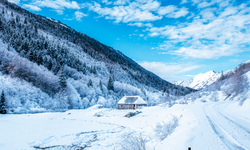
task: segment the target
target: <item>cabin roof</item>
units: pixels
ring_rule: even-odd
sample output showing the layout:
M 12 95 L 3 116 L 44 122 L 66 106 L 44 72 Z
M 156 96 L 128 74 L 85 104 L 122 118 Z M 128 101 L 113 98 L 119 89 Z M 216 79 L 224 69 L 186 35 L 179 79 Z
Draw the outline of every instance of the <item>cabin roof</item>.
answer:
M 147 104 L 147 102 L 146 102 L 139 96 L 125 96 L 117 103 L 120 104 Z

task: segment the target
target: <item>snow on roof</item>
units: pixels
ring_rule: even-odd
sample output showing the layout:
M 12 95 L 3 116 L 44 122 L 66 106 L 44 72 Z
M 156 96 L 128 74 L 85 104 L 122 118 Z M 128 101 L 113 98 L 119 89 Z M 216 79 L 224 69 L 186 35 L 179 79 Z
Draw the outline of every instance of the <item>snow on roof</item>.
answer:
M 146 102 L 139 96 L 125 96 L 117 103 L 120 104 L 147 104 L 147 102 Z

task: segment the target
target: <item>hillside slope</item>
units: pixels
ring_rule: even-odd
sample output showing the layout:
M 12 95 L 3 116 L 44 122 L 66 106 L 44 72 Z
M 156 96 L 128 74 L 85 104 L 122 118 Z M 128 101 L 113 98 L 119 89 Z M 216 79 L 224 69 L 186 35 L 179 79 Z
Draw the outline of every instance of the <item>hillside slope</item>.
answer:
M 216 102 L 217 101 L 238 101 L 239 105 L 241 106 L 243 105 L 245 101 L 250 101 L 249 96 L 250 98 L 250 61 L 241 64 L 233 70 L 229 70 L 220 75 L 220 78 L 219 78 L 214 82 L 208 86 L 196 92 L 188 94 L 180 99 L 178 100 L 181 101 L 193 101 L 191 102 L 199 101 L 203 102 L 210 101 Z

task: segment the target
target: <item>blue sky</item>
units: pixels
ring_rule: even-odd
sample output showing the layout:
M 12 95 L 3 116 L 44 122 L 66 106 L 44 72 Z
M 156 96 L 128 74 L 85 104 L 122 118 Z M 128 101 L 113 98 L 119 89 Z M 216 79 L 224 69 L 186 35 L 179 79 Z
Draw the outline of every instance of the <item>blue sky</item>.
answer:
M 235 68 L 241 63 L 249 60 L 250 52 L 249 53 L 250 35 L 250 1 L 236 0 L 238 1 L 224 0 L 133 0 L 83 0 L 79 1 L 63 0 L 9 0 L 34 13 L 58 20 L 79 31 L 88 35 L 93 38 L 122 52 L 129 57 L 133 59 L 145 68 L 153 72 L 168 81 L 176 81 L 186 79 L 198 74 L 213 70 L 219 72 Z

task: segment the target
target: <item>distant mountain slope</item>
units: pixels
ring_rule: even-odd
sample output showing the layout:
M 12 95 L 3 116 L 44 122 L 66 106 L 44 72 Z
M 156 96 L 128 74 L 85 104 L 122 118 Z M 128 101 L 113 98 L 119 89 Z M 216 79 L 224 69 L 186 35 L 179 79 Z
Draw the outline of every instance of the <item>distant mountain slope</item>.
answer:
M 5 91 L 6 102 L 9 113 L 32 112 L 39 111 L 86 108 L 98 103 L 106 107 L 116 107 L 118 100 L 125 95 L 139 95 L 148 102 L 149 105 L 154 105 L 159 103 L 159 97 L 163 92 L 167 92 L 173 96 L 178 95 L 184 95 L 191 92 L 192 89 L 181 87 L 170 83 L 162 79 L 153 73 L 145 69 L 130 58 L 121 53 L 121 52 L 101 43 L 94 39 L 73 29 L 62 23 L 53 19 L 34 14 L 16 5 L 5 0 L 0 0 L 0 75 L 2 81 L 0 89 Z M 8 83 L 15 83 L 16 81 L 17 85 L 13 86 Z M 28 92 L 35 88 L 37 92 Z M 22 88 L 16 89 L 17 86 Z
M 201 89 L 207 86 L 212 84 L 213 83 L 219 78 L 221 77 L 221 73 L 219 73 L 212 71 L 208 71 L 210 72 L 202 73 L 201 73 L 197 75 L 193 78 L 182 81 L 173 82 L 175 83 L 173 84 L 179 85 L 185 87 L 189 87 L 197 90 L 200 89 Z
M 191 102 L 198 101 L 204 102 L 211 101 L 215 102 L 220 101 L 238 101 L 240 106 L 245 105 L 244 107 L 249 110 L 250 98 L 250 68 L 250 61 L 246 61 L 234 69 L 230 70 L 227 71 L 220 75 L 220 76 L 216 81 L 202 89 L 198 91 L 189 94 L 178 100 L 181 101 L 193 101 Z

